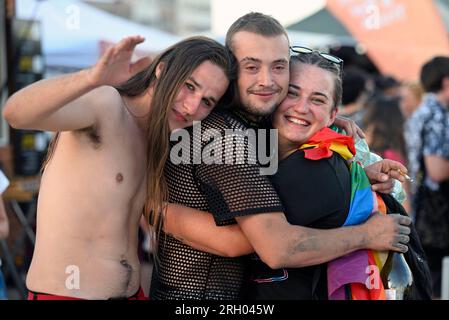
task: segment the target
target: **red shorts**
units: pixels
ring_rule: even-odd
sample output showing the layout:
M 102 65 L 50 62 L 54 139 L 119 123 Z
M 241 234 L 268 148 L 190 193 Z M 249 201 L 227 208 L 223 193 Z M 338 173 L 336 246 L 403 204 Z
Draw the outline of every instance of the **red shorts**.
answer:
M 87 300 L 85 299 L 71 297 L 54 295 L 50 294 L 40 293 L 29 291 L 27 300 Z M 124 299 L 122 300 L 150 300 L 149 298 L 145 296 L 145 295 L 143 290 L 141 286 L 138 291 L 132 296 Z

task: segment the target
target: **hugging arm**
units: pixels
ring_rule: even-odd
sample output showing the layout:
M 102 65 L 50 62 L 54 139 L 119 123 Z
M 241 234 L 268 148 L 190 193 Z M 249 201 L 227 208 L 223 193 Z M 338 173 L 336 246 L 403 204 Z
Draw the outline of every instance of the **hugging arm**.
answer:
M 171 203 L 167 205 L 164 223 L 164 231 L 184 243 L 198 250 L 221 256 L 230 257 L 236 257 L 251 253 L 254 251 L 251 245 L 237 224 L 226 226 L 217 226 L 212 215 L 213 214 L 176 204 Z

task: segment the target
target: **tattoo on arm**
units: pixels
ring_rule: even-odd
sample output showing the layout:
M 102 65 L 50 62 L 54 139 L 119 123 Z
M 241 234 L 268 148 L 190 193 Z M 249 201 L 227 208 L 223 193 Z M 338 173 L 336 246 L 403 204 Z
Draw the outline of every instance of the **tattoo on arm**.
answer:
M 303 235 L 298 235 L 295 240 L 295 244 L 292 248 L 292 254 L 298 253 L 299 252 L 303 252 L 314 251 L 319 250 L 320 246 L 320 240 L 309 232 L 310 231 L 305 231 Z
M 316 234 L 317 230 L 308 230 L 306 229 L 298 235 L 296 239 L 295 244 L 292 248 L 291 255 L 300 252 L 319 252 L 325 250 L 326 247 L 332 247 L 331 245 L 335 240 L 330 242 L 330 238 L 327 236 L 323 237 Z M 340 243 L 342 252 L 347 252 L 353 247 L 350 239 L 343 238 L 337 240 Z M 362 241 L 363 243 L 367 242 L 366 236 L 364 234 Z M 351 232 L 348 229 L 347 232 Z

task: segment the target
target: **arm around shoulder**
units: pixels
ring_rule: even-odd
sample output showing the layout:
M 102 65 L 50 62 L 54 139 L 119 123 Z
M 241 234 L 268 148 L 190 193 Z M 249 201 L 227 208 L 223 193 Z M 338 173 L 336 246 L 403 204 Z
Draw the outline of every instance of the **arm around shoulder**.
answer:
M 285 267 L 296 268 L 324 263 L 352 252 L 359 249 L 407 251 L 407 247 L 403 244 L 409 240 L 406 235 L 410 233 L 410 229 L 406 226 L 410 224 L 410 218 L 397 215 L 386 215 L 376 214 L 362 225 L 343 227 L 332 229 L 315 229 L 289 224 L 282 212 L 258 214 L 237 218 L 239 225 L 253 247 L 255 251 L 264 262 L 273 269 Z

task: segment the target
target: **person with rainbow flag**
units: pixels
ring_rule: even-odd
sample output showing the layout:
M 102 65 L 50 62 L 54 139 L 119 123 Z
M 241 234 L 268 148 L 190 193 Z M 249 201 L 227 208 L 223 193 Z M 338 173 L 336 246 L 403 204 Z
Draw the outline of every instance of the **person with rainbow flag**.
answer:
M 289 93 L 273 115 L 273 126 L 278 129 L 280 162 L 278 172 L 272 177 L 272 182 L 282 201 L 288 221 L 293 224 L 325 229 L 362 224 L 373 214 L 386 214 L 386 209 L 382 199 L 371 188 L 370 182 L 360 162 L 354 160 L 356 152 L 353 138 L 336 132 L 330 128 L 336 116 L 338 103 L 341 96 L 341 82 L 338 58 L 315 51 L 303 50 L 291 58 Z M 255 256 L 252 260 L 252 276 L 248 291 L 248 298 L 261 299 L 336 299 L 381 300 L 386 298 L 382 282 L 378 278 L 375 286 L 369 278 L 372 274 L 366 270 L 381 270 L 386 258 L 386 252 L 361 249 L 353 252 L 324 264 L 299 268 L 290 268 L 272 269 Z

